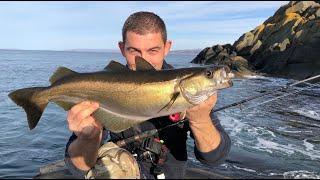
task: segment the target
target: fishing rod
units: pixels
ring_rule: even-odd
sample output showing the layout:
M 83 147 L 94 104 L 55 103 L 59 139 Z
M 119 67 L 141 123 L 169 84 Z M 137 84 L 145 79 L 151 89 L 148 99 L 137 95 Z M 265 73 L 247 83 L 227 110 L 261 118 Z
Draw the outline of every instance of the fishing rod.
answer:
M 211 113 L 216 112 L 229 108 L 240 105 L 242 104 L 250 101 L 267 95 L 272 94 L 278 91 L 283 91 L 289 88 L 297 85 L 300 84 L 316 79 L 320 77 L 320 74 L 297 82 L 287 85 L 278 89 L 263 93 L 263 94 L 258 95 L 242 100 L 225 106 L 211 111 L 213 112 Z
M 116 144 L 120 147 L 124 146 L 135 141 L 141 140 L 141 139 L 145 138 L 150 137 L 161 131 L 170 127 L 178 125 L 183 123 L 188 120 L 186 119 L 187 118 L 183 119 L 170 125 L 164 127 L 159 129 L 155 129 L 149 130 L 134 136 L 132 136 L 128 138 L 121 140 L 117 141 Z

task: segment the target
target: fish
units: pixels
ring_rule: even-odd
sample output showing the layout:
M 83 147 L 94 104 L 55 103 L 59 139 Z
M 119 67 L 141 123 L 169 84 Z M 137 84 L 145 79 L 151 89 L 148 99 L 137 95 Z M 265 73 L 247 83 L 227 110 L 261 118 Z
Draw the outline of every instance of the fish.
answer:
M 120 132 L 148 120 L 156 117 L 165 116 L 176 113 L 181 113 L 185 115 L 187 109 L 199 104 L 207 99 L 221 89 L 227 88 L 232 86 L 232 74 L 227 66 L 193 67 L 163 70 L 157 70 L 147 61 L 141 57 L 136 56 L 135 61 L 136 70 L 131 70 L 124 65 L 116 61 L 112 60 L 104 69 L 100 71 L 79 73 L 65 67 L 59 67 L 49 79 L 51 85 L 47 87 L 33 87 L 20 89 L 10 92 L 8 95 L 12 101 L 23 108 L 27 115 L 28 125 L 30 130 L 34 129 L 37 125 L 46 107 L 49 102 L 55 103 L 66 111 L 70 110 L 75 105 L 84 101 L 91 101 L 98 102 L 101 106 L 91 115 L 103 125 L 105 129 L 114 132 Z

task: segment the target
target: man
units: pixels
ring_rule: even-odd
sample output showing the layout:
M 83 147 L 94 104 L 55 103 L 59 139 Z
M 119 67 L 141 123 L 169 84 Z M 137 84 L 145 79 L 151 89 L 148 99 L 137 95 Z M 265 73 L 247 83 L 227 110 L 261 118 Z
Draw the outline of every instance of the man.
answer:
M 214 165 L 222 161 L 228 153 L 230 149 L 230 141 L 229 137 L 224 131 L 217 118 L 211 119 L 210 113 L 217 101 L 217 95 L 213 95 L 203 103 L 187 110 L 186 118 L 189 120 L 182 126 L 174 126 L 159 132 L 157 138 L 164 140 L 164 145 L 169 151 L 166 155 L 165 162 L 161 165 L 160 172 L 164 174 L 166 178 L 183 178 L 185 172 L 187 157 L 186 141 L 187 139 L 187 132 L 191 130 L 190 135 L 195 141 L 195 146 L 194 151 L 197 159 L 204 163 Z M 146 12 L 138 12 L 131 15 L 124 24 L 122 31 L 123 42 L 119 42 L 119 47 L 123 56 L 126 58 L 128 68 L 136 71 L 135 62 L 135 57 L 140 56 L 149 62 L 156 70 L 167 69 L 171 67 L 164 60 L 170 50 L 172 42 L 167 40 L 166 28 L 162 19 L 154 13 Z M 74 106 L 68 113 L 67 119 L 70 131 L 74 132 L 67 145 L 66 152 L 66 162 L 71 168 L 81 176 L 85 175 L 88 170 L 94 166 L 97 160 L 97 153 L 101 143 L 105 140 L 106 136 L 100 123 L 94 119 L 91 115 L 100 105 L 94 102 L 83 102 Z M 160 117 L 145 122 L 135 127 L 120 133 L 114 133 L 110 132 L 111 141 L 115 141 L 127 138 L 133 135 L 155 128 L 159 129 L 172 123 L 168 117 Z M 155 166 L 156 162 L 151 162 L 144 159 L 139 159 L 142 177 L 147 178 L 151 178 L 156 177 Z M 139 143 L 131 143 L 125 148 L 134 153 L 141 149 Z

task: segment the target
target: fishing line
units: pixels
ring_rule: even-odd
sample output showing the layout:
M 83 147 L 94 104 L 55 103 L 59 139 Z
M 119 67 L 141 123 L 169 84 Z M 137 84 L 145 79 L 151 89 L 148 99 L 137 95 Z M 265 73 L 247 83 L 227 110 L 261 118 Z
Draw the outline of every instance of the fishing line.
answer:
M 298 94 L 303 91 L 306 90 L 312 89 L 314 86 L 310 86 L 312 87 L 303 88 L 305 89 L 296 90 L 293 92 L 288 92 L 281 96 L 276 97 L 269 100 L 265 101 L 261 103 L 259 103 L 256 105 L 247 107 L 247 108 L 242 109 L 240 110 L 245 110 L 250 109 L 254 107 L 257 107 L 264 104 L 274 101 L 281 98 L 286 97 L 290 95 L 293 95 Z
M 312 77 L 293 83 L 289 85 L 287 85 L 278 89 L 267 92 L 266 92 L 262 94 L 245 99 L 231 104 L 225 106 L 211 111 L 213 112 L 211 113 L 216 112 L 229 108 L 236 106 L 241 105 L 252 100 L 260 98 L 267 95 L 271 95 L 278 92 L 279 91 L 283 91 L 289 89 L 289 88 L 297 85 L 300 84 L 316 79 L 320 77 L 320 75 L 317 75 Z

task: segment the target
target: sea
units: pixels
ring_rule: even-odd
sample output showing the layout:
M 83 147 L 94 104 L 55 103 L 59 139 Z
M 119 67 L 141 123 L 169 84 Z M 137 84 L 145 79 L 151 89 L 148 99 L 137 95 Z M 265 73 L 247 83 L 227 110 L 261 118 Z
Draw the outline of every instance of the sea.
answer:
M 282 91 L 274 91 L 297 81 L 296 80 L 261 76 L 256 75 L 233 79 L 234 86 L 218 92 L 218 101 L 215 108 L 223 107 L 250 97 L 273 91 L 276 92 L 244 104 L 216 112 L 218 118 L 231 139 L 232 143 L 230 152 L 223 163 L 214 167 L 202 164 L 195 158 L 193 151 L 194 143 L 192 139 L 188 138 L 188 165 L 194 167 L 203 169 L 229 177 L 238 178 L 284 178 L 288 179 L 301 178 L 320 178 L 320 84 L 305 84 L 301 86 L 289 88 Z M 39 172 L 39 168 L 64 158 L 65 146 L 71 133 L 68 129 L 66 119 L 66 112 L 54 103 L 49 103 L 37 127 L 30 131 L 28 127 L 25 112 L 7 97 L 10 92 L 17 89 L 35 86 L 49 86 L 49 78 L 58 67 L 63 66 L 78 72 L 89 72 L 102 70 L 112 59 L 125 64 L 125 60 L 119 52 L 87 52 L 28 50 L 0 50 L 0 179 L 15 178 L 32 178 Z M 166 56 L 166 61 L 176 68 L 199 66 L 189 62 L 197 55 L 193 53 L 173 53 Z

